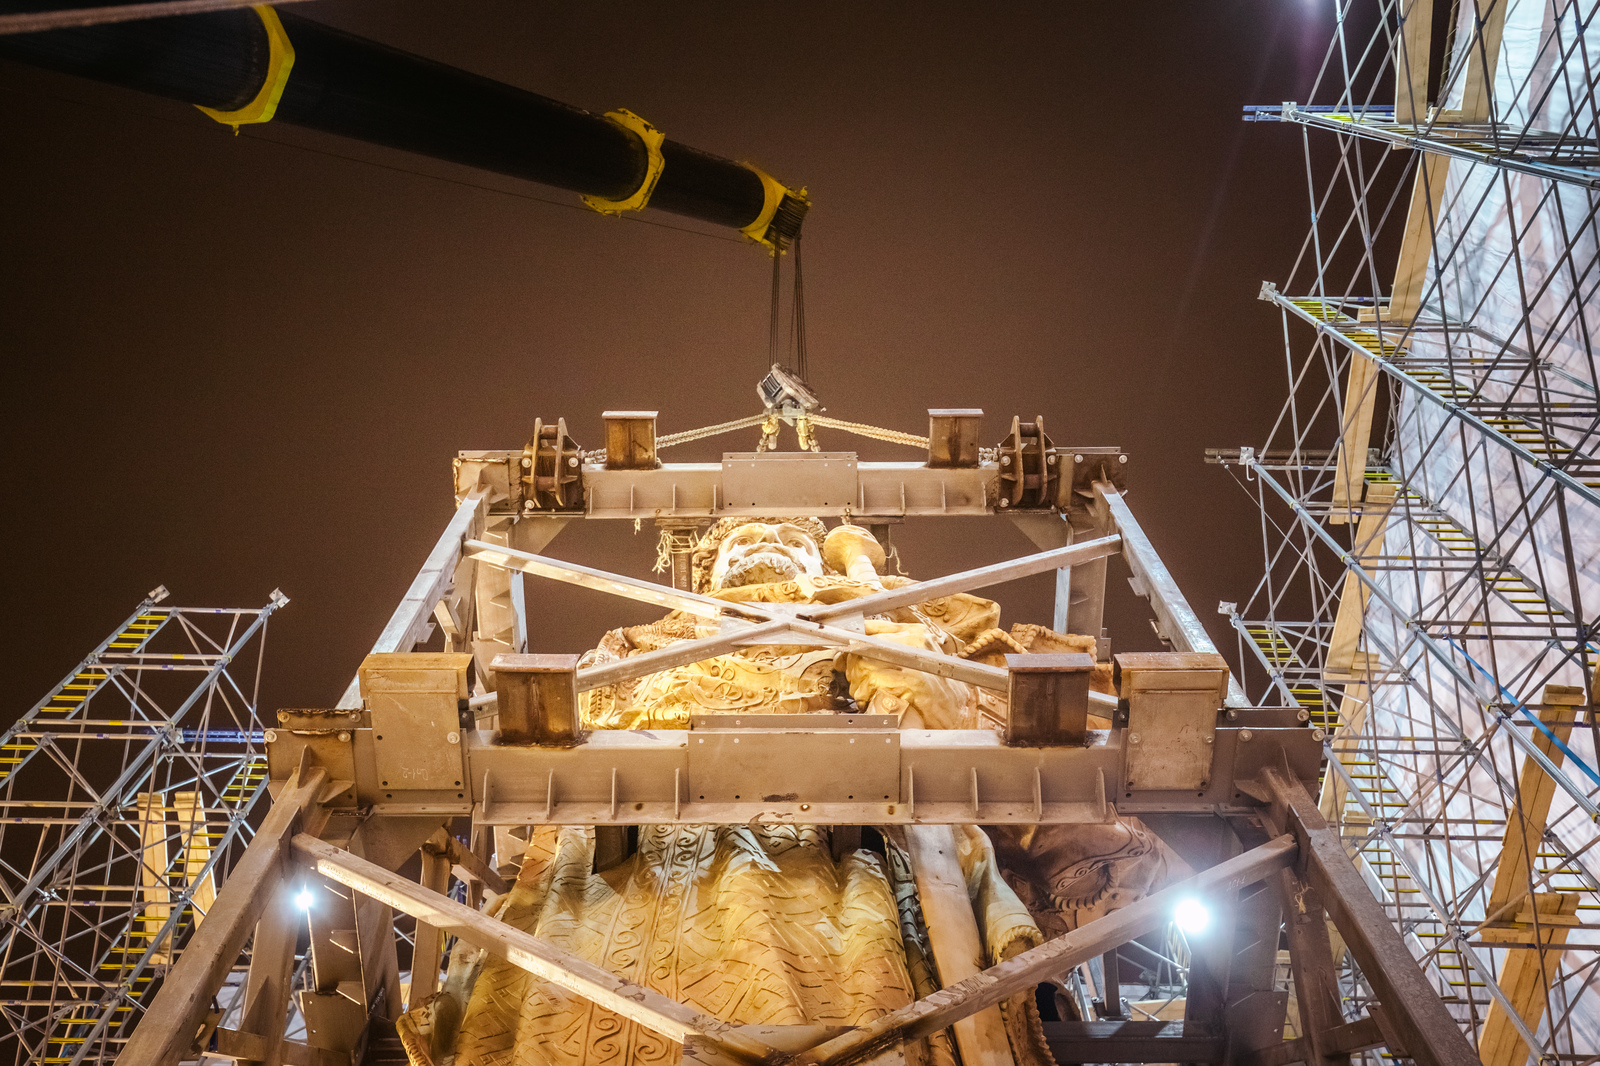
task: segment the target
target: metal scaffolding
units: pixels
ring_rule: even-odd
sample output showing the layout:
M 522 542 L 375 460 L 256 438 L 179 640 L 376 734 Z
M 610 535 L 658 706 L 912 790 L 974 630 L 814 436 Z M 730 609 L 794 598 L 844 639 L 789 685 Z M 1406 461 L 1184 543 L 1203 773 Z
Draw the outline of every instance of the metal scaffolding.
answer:
M 1297 124 L 1312 222 L 1294 269 L 1260 293 L 1282 317 L 1287 399 L 1269 438 L 1258 447 L 1211 453 L 1259 504 L 1265 574 L 1242 606 L 1226 603 L 1251 701 L 1301 707 L 1327 734 L 1321 808 L 1488 1066 L 1600 1060 L 1600 841 L 1594 672 L 1600 582 L 1600 402 L 1592 332 L 1600 326 L 1596 77 L 1600 5 L 1552 0 L 1408 0 L 1336 0 L 1335 30 L 1309 103 L 1247 108 L 1246 120 Z M 1347 956 L 1341 985 L 1347 1017 L 1371 998 L 1358 968 Z
M 111 1062 L 157 991 L 193 927 L 203 921 L 224 878 L 253 835 L 250 820 L 266 794 L 267 776 L 256 697 L 267 618 L 288 599 L 276 592 L 263 608 L 233 609 L 165 606 L 166 590 L 158 589 L 0 739 L 0 1034 L 15 1063 Z

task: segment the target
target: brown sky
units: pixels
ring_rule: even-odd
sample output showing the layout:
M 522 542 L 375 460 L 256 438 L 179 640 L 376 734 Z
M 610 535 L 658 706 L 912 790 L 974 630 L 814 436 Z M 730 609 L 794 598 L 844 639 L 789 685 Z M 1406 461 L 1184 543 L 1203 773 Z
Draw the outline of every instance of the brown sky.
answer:
M 185 605 L 258 604 L 278 585 L 295 601 L 271 624 L 265 705 L 331 704 L 450 515 L 450 458 L 459 447 L 521 447 L 536 417 L 564 416 L 581 444 L 598 446 L 602 409 L 656 408 L 663 433 L 751 414 L 766 353 L 768 262 L 757 250 L 664 215 L 693 234 L 574 211 L 571 195 L 285 127 L 263 126 L 236 138 L 189 107 L 0 62 L 0 351 L 5 369 L 4 647 L 8 720 L 28 707 L 159 582 Z M 1256 511 L 1202 449 L 1260 443 L 1285 391 L 1279 319 L 1254 298 L 1261 280 L 1285 274 L 1306 227 L 1299 135 L 1288 127 L 1240 124 L 1240 105 L 1302 99 L 1323 53 L 1325 6 L 1296 1 L 1116 4 L 616 4 L 323 0 L 299 13 L 595 111 L 626 106 L 683 143 L 755 163 L 814 195 L 804 254 L 812 378 L 833 416 L 923 432 L 927 407 L 983 407 L 989 444 L 1000 440 L 1013 414 L 1042 415 L 1057 444 L 1120 444 L 1130 455 L 1131 502 L 1202 617 L 1222 637 L 1216 601 L 1245 599 L 1261 565 Z M 999 519 L 910 523 L 898 534 L 909 570 L 928 576 L 1028 551 L 1028 542 Z M 638 611 L 535 582 L 535 650 L 577 650 Z M 551 554 L 644 575 L 653 557 L 653 534 L 594 522 L 556 539 Z M 1117 577 L 1108 618 L 1115 648 L 1152 647 L 1144 612 Z M 1009 620 L 1048 620 L 1048 579 L 1001 590 Z M 686 447 L 671 459 L 707 459 L 754 444 L 742 436 Z M 891 446 L 860 442 L 863 458 L 904 457 Z

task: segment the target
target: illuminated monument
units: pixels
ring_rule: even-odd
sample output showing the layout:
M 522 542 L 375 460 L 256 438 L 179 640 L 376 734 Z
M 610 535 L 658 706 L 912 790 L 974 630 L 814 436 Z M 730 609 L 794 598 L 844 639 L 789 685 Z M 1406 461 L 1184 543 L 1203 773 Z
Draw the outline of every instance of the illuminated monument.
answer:
M 1261 294 L 1318 338 L 1296 379 L 1326 376 L 1325 415 L 1297 385 L 1282 431 L 1265 448 L 1216 453 L 1259 490 L 1268 516 L 1267 580 L 1242 609 L 1225 603 L 1244 656 L 1230 671 L 1130 510 L 1119 448 L 1055 445 L 1038 419 L 986 437 L 980 410 L 931 409 L 926 435 L 826 417 L 797 359 L 759 383 L 760 412 L 735 422 L 658 436 L 654 412 L 607 411 L 604 446 L 581 448 L 558 418 L 519 447 L 455 457 L 455 514 L 336 705 L 260 712 L 251 681 L 265 621 L 287 600 L 225 613 L 170 607 L 160 589 L 5 736 L 0 1006 L 19 1062 L 486 1063 L 663 1062 L 1029 1066 L 1058 1062 L 1328 1063 L 1381 1054 L 1435 1064 L 1579 1061 L 1595 1047 L 1590 859 L 1596 805 L 1588 623 L 1597 481 L 1585 448 L 1596 409 L 1586 316 L 1598 254 L 1588 220 L 1599 155 L 1575 85 L 1588 85 L 1588 25 L 1557 4 L 1464 4 L 1450 33 L 1434 35 L 1431 3 L 1384 6 L 1374 48 L 1339 37 L 1317 103 L 1251 110 L 1340 140 L 1342 152 L 1299 274 Z M 6 16 L 0 54 L 189 101 L 222 123 L 292 122 L 568 189 L 602 212 L 665 210 L 741 231 L 776 257 L 794 248 L 810 201 L 759 170 L 675 143 L 630 111 L 597 116 L 262 7 L 113 23 L 93 8 Z M 1041 550 L 1010 562 L 921 581 L 891 571 L 893 526 L 953 515 L 1013 523 Z M 584 656 L 539 654 L 526 633 L 547 579 L 654 605 L 663 618 L 602 634 Z M 607 519 L 657 526 L 661 581 L 575 566 L 549 550 L 566 526 Z M 1120 553 L 1168 651 L 1113 654 L 1102 623 L 1109 556 Z M 982 589 L 1045 572 L 1056 576 L 1054 617 L 1006 625 Z M 748 430 L 754 447 L 705 464 L 661 461 L 673 445 Z M 1374 213 L 1367 168 L 1412 164 L 1386 213 Z M 902 462 L 862 461 L 839 433 L 907 447 Z M 1378 262 L 1378 228 L 1403 225 L 1398 264 Z M 1338 190 L 1354 183 L 1349 226 L 1328 231 Z M 1355 283 L 1332 276 L 1358 241 Z

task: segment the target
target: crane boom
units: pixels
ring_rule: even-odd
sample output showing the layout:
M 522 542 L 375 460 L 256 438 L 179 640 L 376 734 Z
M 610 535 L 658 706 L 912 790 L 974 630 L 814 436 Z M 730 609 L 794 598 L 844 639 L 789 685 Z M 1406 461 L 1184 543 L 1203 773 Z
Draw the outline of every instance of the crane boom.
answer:
M 230 125 L 276 120 L 580 193 L 591 207 L 606 213 L 652 208 L 739 230 L 751 239 L 781 252 L 798 233 L 810 201 L 751 164 L 736 162 L 665 138 L 650 124 L 627 110 L 600 115 L 494 80 L 402 51 L 287 12 L 261 6 L 173 17 L 68 28 L 0 37 L 0 57 L 181 100 Z M 0 0 L 0 12 L 20 9 L 15 0 Z

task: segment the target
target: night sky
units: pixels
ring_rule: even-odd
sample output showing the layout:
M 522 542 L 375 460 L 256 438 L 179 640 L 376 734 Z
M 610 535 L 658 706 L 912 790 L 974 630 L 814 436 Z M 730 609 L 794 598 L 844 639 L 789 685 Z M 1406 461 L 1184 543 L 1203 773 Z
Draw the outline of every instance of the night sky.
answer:
M 620 222 L 578 208 L 573 195 L 273 123 L 232 132 L 178 103 L 0 62 L 0 353 L 4 364 L 5 721 L 26 710 L 159 583 L 182 605 L 259 605 L 278 586 L 293 600 L 271 623 L 263 707 L 332 705 L 451 514 L 450 460 L 459 448 L 520 448 L 537 418 L 565 417 L 580 445 L 600 448 L 603 409 L 659 409 L 662 434 L 758 413 L 754 385 L 766 366 L 770 260 L 734 234 L 655 212 Z M 295 5 L 296 13 L 591 110 L 632 109 L 679 142 L 758 165 L 814 197 L 803 249 L 811 374 L 831 416 L 924 433 L 927 407 L 983 407 L 985 444 L 998 443 L 1014 415 L 1041 416 L 1056 444 L 1119 445 L 1129 454 L 1130 502 L 1203 620 L 1231 648 L 1217 600 L 1245 600 L 1261 569 L 1258 514 L 1227 473 L 1203 463 L 1204 448 L 1260 444 L 1286 392 L 1280 318 L 1255 299 L 1261 281 L 1285 275 L 1306 231 L 1307 201 L 1298 129 L 1239 122 L 1241 104 L 1305 99 L 1329 34 L 1327 5 L 1292 0 L 1125 4 L 614 4 L 326 0 Z M 895 531 L 908 571 L 929 577 L 1033 550 L 1008 521 L 916 520 Z M 652 617 L 651 610 L 530 579 L 534 651 L 581 651 L 610 626 Z M 596 522 L 567 527 L 549 554 L 645 576 L 654 558 L 654 529 Z M 1108 624 L 1116 651 L 1158 647 L 1115 562 Z M 1050 621 L 1048 575 L 999 589 L 1006 621 Z M 667 451 L 664 459 L 706 461 L 755 446 L 752 431 Z M 824 432 L 824 448 L 859 450 L 863 459 L 915 458 L 909 450 Z

